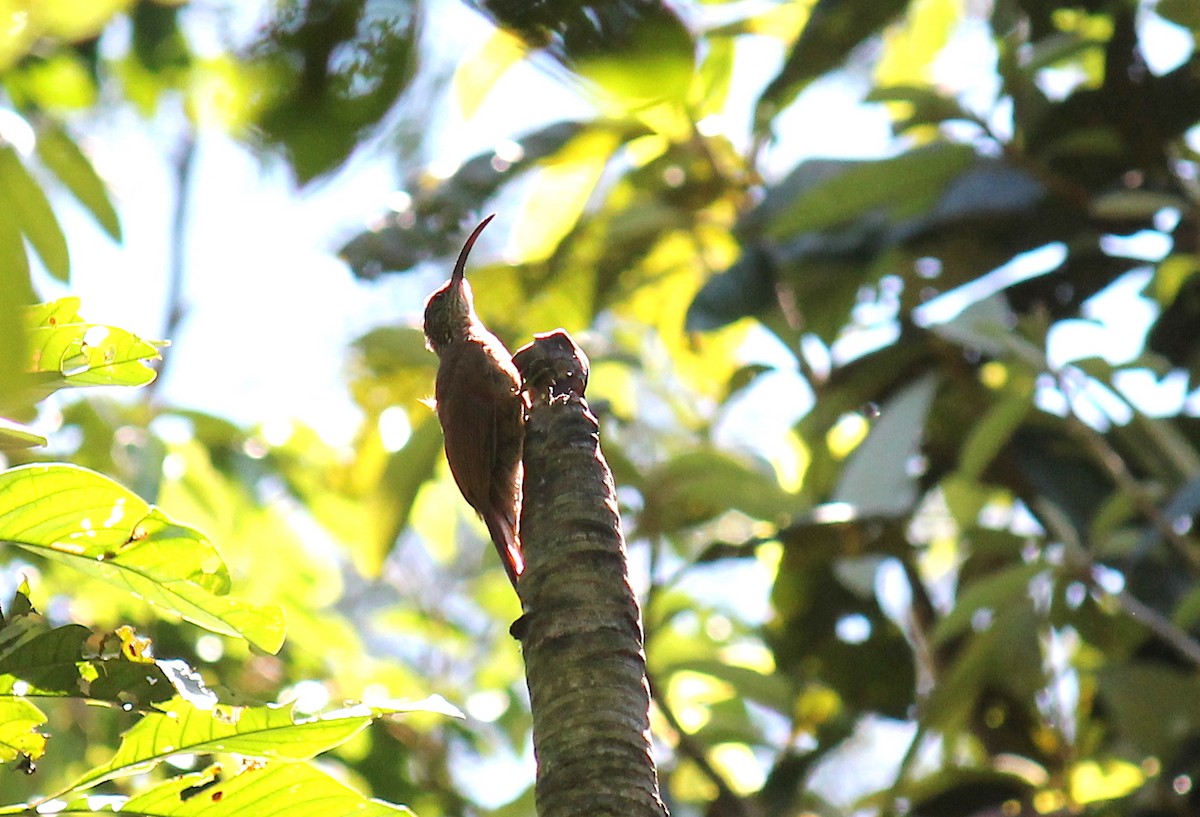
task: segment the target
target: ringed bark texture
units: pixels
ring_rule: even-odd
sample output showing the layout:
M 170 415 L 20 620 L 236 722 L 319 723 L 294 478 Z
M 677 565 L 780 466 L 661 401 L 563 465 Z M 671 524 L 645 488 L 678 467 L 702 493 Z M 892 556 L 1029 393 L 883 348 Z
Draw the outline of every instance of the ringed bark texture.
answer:
M 612 476 L 599 448 L 598 425 L 582 397 L 574 393 L 536 396 L 526 424 L 524 498 L 520 522 L 527 564 L 518 588 L 527 613 L 521 631 L 533 720 L 533 741 L 538 764 L 536 798 L 538 817 L 579 817 L 583 815 L 620 815 L 624 817 L 665 817 L 648 732 L 649 693 L 646 679 L 639 606 L 628 582 L 624 547 Z

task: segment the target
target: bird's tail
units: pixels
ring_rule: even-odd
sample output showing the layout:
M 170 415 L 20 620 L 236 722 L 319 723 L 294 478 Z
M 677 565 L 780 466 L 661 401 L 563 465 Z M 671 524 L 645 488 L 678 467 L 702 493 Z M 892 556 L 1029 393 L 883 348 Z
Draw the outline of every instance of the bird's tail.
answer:
M 515 509 L 506 509 L 506 512 L 491 512 L 482 516 L 507 574 L 514 588 L 516 589 L 518 578 L 523 571 L 524 565 L 517 528 Z

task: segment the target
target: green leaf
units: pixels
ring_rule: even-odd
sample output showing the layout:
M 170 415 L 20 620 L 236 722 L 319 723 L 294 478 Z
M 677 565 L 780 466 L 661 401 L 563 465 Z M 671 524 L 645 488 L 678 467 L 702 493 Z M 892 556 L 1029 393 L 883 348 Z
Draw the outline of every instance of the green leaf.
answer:
M 651 11 L 651 15 L 635 21 L 606 47 L 581 56 L 570 67 L 599 90 L 605 103 L 620 105 L 625 111 L 636 112 L 661 102 L 684 103 L 693 73 L 695 45 L 688 30 L 667 4 L 651 3 L 647 4 L 622 4 L 622 11 L 639 8 Z M 575 4 L 561 4 L 568 9 Z
M 718 114 L 724 109 L 730 90 L 735 62 L 736 41 L 734 37 L 714 35 L 710 33 L 704 40 L 707 52 L 695 75 L 690 95 L 694 106 L 693 115 L 699 120 L 710 114 Z
M 1191 29 L 1193 32 L 1200 33 L 1200 8 L 1191 0 L 1160 0 L 1154 7 L 1154 13 L 1180 26 Z
M 19 155 L 13 147 L 4 144 L 0 149 L 0 218 L 9 220 L 17 226 L 37 252 L 47 270 L 58 280 L 65 282 L 69 279 L 69 256 L 66 241 L 59 224 L 42 189 L 25 168 Z
M 1103 221 L 1116 221 L 1122 223 L 1135 220 L 1151 221 L 1156 213 L 1166 208 L 1184 209 L 1187 205 L 1178 196 L 1153 190 L 1123 189 L 1104 193 L 1093 198 L 1090 205 L 1091 214 L 1096 218 Z
M 959 474 L 971 480 L 977 480 L 1000 452 L 1033 408 L 1032 397 L 1032 381 L 1006 393 L 999 402 L 992 406 L 974 426 L 963 443 L 959 459 Z
M 416 427 L 404 447 L 390 456 L 372 503 L 378 534 L 375 544 L 381 565 L 408 522 L 417 495 L 426 482 L 432 477 L 442 456 L 442 433 L 436 417 L 432 415 Z
M 483 3 L 481 8 L 496 24 L 518 35 L 530 48 L 542 48 L 592 86 L 607 107 L 617 106 L 627 111 L 637 111 L 660 101 L 683 102 L 693 72 L 695 47 L 689 31 L 670 4 L 657 1 L 613 3 L 602 0 L 549 0 L 533 4 Z
M 896 103 L 906 103 L 911 108 L 897 121 L 896 130 L 901 132 L 916 126 L 941 123 L 950 120 L 960 120 L 975 121 L 975 117 L 966 112 L 953 98 L 944 96 L 931 88 L 915 86 L 893 86 L 872 90 L 866 97 L 867 102 Z
M 260 817 L 271 814 L 286 814 L 290 817 L 330 817 L 334 815 L 353 815 L 357 817 L 394 817 L 412 813 L 406 808 L 367 798 L 311 765 L 304 763 L 269 762 L 244 766 L 227 779 L 205 788 L 212 779 L 211 773 L 190 774 L 156 787 L 126 802 L 121 809 L 121 814 L 152 815 L 159 817 Z M 64 814 L 77 811 L 73 805 Z
M 932 728 L 948 731 L 968 728 L 968 720 L 976 709 L 981 695 L 986 690 L 996 690 L 1032 709 L 1036 691 L 1045 687 L 1046 680 L 1037 639 L 1040 620 L 1030 604 L 1010 604 L 997 608 L 990 626 L 966 639 L 965 645 L 954 653 L 954 661 L 922 704 L 921 721 Z
M 84 322 L 78 312 L 79 298 L 64 298 L 32 308 L 26 317 L 29 327 L 30 370 L 39 376 L 38 387 L 47 394 L 59 388 L 114 385 L 139 386 L 153 382 L 157 372 L 147 363 L 160 357 L 159 350 L 164 342 L 152 343 L 118 327 Z
M 122 237 L 119 219 L 110 199 L 105 184 L 96 172 L 88 158 L 60 125 L 49 119 L 39 129 L 37 137 L 37 153 L 43 164 L 52 171 L 74 196 L 114 240 L 120 242 Z
M 147 714 L 125 734 L 117 752 L 110 761 L 89 771 L 73 785 L 74 790 L 90 787 L 111 778 L 143 771 L 147 764 L 158 762 L 178 753 L 234 753 L 251 757 L 288 761 L 308 760 L 349 740 L 375 719 L 375 713 L 363 707 L 343 713 L 308 719 L 297 719 L 292 709 L 267 706 L 247 707 L 222 705 L 210 710 L 199 709 L 183 700 L 176 700 Z
M 686 314 L 685 327 L 688 332 L 705 332 L 717 329 L 743 317 L 759 315 L 777 302 L 775 265 L 767 249 L 759 245 L 745 244 L 736 262 L 727 270 L 710 278 L 696 295 Z
M 1200 684 L 1193 674 L 1181 672 L 1166 666 L 1147 664 L 1103 667 L 1097 674 L 1100 695 L 1113 712 L 1114 727 L 1121 736 L 1147 755 L 1170 756 L 1181 739 L 1200 728 Z
M 4 211 L 0 209 L 0 407 L 21 407 L 29 379 L 27 371 L 28 347 L 23 312 L 26 305 L 34 301 L 30 280 L 29 265 L 19 227 Z
M 128 706 L 146 706 L 168 700 L 182 687 L 179 694 L 186 694 L 196 672 L 179 661 L 159 662 L 149 658 L 150 643 L 125 626 L 112 633 L 95 632 L 77 623 L 54 628 L 29 604 L 28 587 L 23 584 L 8 606 L 8 614 L 0 622 L 0 698 L 71 697 Z
M 792 683 L 784 675 L 777 673 L 765 674 L 749 667 L 733 666 L 715 659 L 686 660 L 672 665 L 660 673 L 664 678 L 681 671 L 693 672 L 714 677 L 729 684 L 737 690 L 739 698 L 751 700 L 784 714 L 789 714 L 795 695 Z
M 121 705 L 142 707 L 170 699 L 175 693 L 179 668 L 167 674 L 159 663 L 140 654 L 148 645 L 127 628 L 108 634 L 96 634 L 86 627 L 73 623 L 50 630 L 39 615 L 22 618 L 17 626 L 7 625 L 0 634 L 6 642 L 14 638 L 17 643 L 5 645 L 0 663 L 0 696 L 31 697 L 72 697 Z
M 279 26 L 264 26 L 262 39 L 247 49 L 253 61 L 238 66 L 237 74 L 254 78 L 245 93 L 255 95 L 256 138 L 282 151 L 302 184 L 339 168 L 372 130 L 379 128 L 401 96 L 417 65 L 417 22 L 421 16 L 408 6 L 391 14 L 366 14 L 362 0 L 325 6 L 298 5 L 285 15 L 289 22 Z M 154 19 L 174 30 L 165 44 L 167 55 L 176 52 L 185 64 L 189 57 L 177 23 L 178 9 L 138 4 L 139 18 Z M 144 82 L 161 84 L 164 77 L 180 77 L 180 83 L 196 72 L 164 72 L 147 65 L 139 70 Z M 155 55 L 164 53 L 163 47 L 145 43 Z
M 1002 359 L 1016 359 L 1035 371 L 1041 370 L 1045 364 L 1044 352 L 1012 329 L 1017 319 L 1003 295 L 995 294 L 971 304 L 948 322 L 933 325 L 930 330 L 939 337 L 956 344 L 964 349 Z
M 25 465 L 0 473 L 0 539 L 70 566 L 126 590 L 159 607 L 215 632 L 243 638 L 274 654 L 282 645 L 285 630 L 281 611 L 276 607 L 258 607 L 224 597 L 229 589 L 229 577 L 222 559 L 207 538 L 193 529 L 178 524 L 117 483 L 97 473 L 71 465 Z
M 559 121 L 522 135 L 516 141 L 515 159 L 498 163 L 496 151 L 490 150 L 468 159 L 450 178 L 430 189 L 428 180 L 420 176 L 408 180 L 406 187 L 414 193 L 411 206 L 389 218 L 383 226 L 357 235 L 339 250 L 339 255 L 348 262 L 357 277 L 371 279 L 387 271 L 406 270 L 425 260 L 458 251 L 461 236 L 446 226 L 459 224 L 504 185 L 575 144 L 577 139 L 590 132 L 615 134 L 621 143 L 646 133 L 646 127 L 634 123 L 603 120 L 595 123 Z
M 701 450 L 684 454 L 656 468 L 646 476 L 645 490 L 646 503 L 638 519 L 639 531 L 646 535 L 677 530 L 707 521 L 729 510 L 738 510 L 753 518 L 782 523 L 799 504 L 796 499 L 782 490 L 771 472 L 754 467 L 751 463 L 722 452 Z
M 934 642 L 944 643 L 970 627 L 973 617 L 979 612 L 1004 610 L 1018 603 L 1028 605 L 1029 597 L 1029 585 L 1033 578 L 1048 571 L 1047 565 L 1039 563 L 1014 565 L 995 572 L 974 582 L 960 592 L 952 611 L 938 622 L 933 634 Z
M 0 450 L 27 448 L 47 445 L 47 439 L 33 431 L 26 426 L 0 417 Z
M 464 120 L 471 120 L 496 84 L 508 73 L 509 69 L 518 64 L 528 56 L 528 49 L 519 39 L 503 29 L 495 29 L 484 43 L 472 53 L 463 54 L 458 60 L 453 81 L 454 96 Z
M 767 234 L 777 240 L 786 240 L 806 232 L 820 230 L 851 222 L 879 208 L 887 208 L 897 217 L 911 216 L 923 211 L 933 204 L 951 180 L 969 168 L 975 160 L 975 153 L 969 146 L 937 142 L 884 160 L 858 163 L 845 163 L 838 172 L 804 190 L 780 208 L 768 224 Z

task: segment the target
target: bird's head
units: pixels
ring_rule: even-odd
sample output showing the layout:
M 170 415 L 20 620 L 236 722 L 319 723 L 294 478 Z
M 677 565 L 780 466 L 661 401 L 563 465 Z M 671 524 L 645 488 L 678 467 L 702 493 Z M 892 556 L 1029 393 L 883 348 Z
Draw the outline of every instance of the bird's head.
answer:
M 436 353 L 441 354 L 442 350 L 454 340 L 464 338 L 474 317 L 473 300 L 470 286 L 465 277 L 465 265 L 473 244 L 494 215 L 489 215 L 475 229 L 467 239 L 459 255 L 450 279 L 430 295 L 426 302 L 424 314 L 424 330 L 427 346 Z

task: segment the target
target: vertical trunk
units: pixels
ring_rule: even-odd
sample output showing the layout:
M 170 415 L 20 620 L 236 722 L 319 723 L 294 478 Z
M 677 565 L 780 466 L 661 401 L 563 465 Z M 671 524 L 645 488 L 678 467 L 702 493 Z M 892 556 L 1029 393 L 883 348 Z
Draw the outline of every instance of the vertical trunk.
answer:
M 535 394 L 526 427 L 521 535 L 526 565 L 518 587 L 527 615 L 519 622 L 532 708 L 534 749 L 538 761 L 536 800 L 539 817 L 570 817 L 612 814 L 624 817 L 667 817 L 660 797 L 648 732 L 649 693 L 646 679 L 639 606 L 628 582 L 624 546 L 612 477 L 599 447 L 598 426 L 581 394 L 587 375 L 547 379 L 545 367 L 529 369 L 529 355 L 519 355 L 516 362 Z

